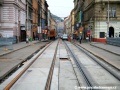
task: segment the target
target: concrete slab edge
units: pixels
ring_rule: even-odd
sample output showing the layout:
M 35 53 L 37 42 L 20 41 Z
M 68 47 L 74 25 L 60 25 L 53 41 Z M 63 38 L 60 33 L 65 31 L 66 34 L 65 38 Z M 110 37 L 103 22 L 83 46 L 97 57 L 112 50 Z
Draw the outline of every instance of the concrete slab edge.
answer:
M 104 50 L 108 52 L 112 53 L 116 55 L 119 55 L 120 57 L 120 54 L 119 54 L 115 52 L 111 52 L 111 51 L 100 47 L 90 43 L 90 45 L 96 47 Z
M 5 55 L 16 51 L 27 47 L 31 45 L 30 43 L 29 45 L 27 45 L 17 49 L 4 53 L 0 54 L 0 56 L 4 56 Z M 34 44 L 39 43 L 37 42 L 35 43 L 31 43 Z
M 102 60 L 108 64 L 112 66 L 116 69 L 120 71 L 120 68 L 117 67 L 113 64 L 109 62 L 107 62 L 109 61 L 104 58 L 91 51 L 84 47 L 79 44 L 75 43 L 84 49 L 91 53 Z
M 42 48 L 44 48 L 44 45 L 42 46 L 37 50 L 31 54 L 31 55 L 24 59 L 16 65 L 3 75 L 1 77 L 0 75 L 0 79 L 1 79 L 11 72 L 15 69 L 21 64 L 25 61 L 31 58 L 31 56 L 32 58 L 34 53 Z

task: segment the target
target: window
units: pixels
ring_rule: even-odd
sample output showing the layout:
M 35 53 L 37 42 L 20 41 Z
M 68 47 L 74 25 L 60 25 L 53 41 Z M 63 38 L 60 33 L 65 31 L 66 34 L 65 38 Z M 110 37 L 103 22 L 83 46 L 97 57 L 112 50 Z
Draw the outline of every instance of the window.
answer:
M 100 32 L 100 38 L 105 38 L 105 32 Z
M 112 11 L 110 7 L 109 10 L 109 17 L 112 17 Z
M 116 17 L 116 7 L 110 7 L 109 10 L 109 17 Z M 108 16 L 108 11 L 107 14 Z
M 116 8 L 114 7 L 112 7 L 112 17 L 116 17 Z

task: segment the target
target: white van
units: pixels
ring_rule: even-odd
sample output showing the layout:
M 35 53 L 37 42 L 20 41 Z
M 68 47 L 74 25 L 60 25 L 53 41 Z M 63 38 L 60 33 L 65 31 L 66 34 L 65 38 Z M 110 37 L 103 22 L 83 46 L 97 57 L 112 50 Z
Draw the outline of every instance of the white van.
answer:
M 67 34 L 63 34 L 62 39 L 63 40 L 68 40 L 68 35 Z

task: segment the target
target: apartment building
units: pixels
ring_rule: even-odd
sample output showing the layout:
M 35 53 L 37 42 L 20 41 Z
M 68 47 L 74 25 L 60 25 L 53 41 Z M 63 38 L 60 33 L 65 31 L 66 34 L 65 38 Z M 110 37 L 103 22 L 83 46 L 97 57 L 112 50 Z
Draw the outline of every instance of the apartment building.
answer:
M 41 0 L 41 4 L 42 8 L 41 6 L 42 14 L 42 29 L 43 29 L 47 28 L 48 20 L 47 22 L 48 18 L 48 5 L 46 1 L 47 0 Z
M 64 33 L 69 34 L 67 35 L 71 34 L 71 16 L 69 16 L 65 18 L 64 21 Z
M 118 0 L 76 0 L 73 2 L 79 2 L 79 4 L 75 6 L 75 16 L 77 16 L 81 19 L 76 19 L 74 20 L 78 23 L 80 23 L 80 25 L 84 28 L 83 33 L 84 38 L 85 38 L 90 35 L 94 41 L 105 42 L 106 42 L 106 37 L 115 37 L 113 38 L 119 37 L 120 28 L 119 23 L 120 25 L 120 1 Z M 81 16 L 82 14 L 82 18 Z M 80 21 L 77 21 L 78 20 Z
M 71 15 L 71 34 L 72 34 L 76 33 L 74 32 L 75 26 L 74 21 L 75 23 L 74 18 L 74 8 L 71 12 L 70 17 Z
M 56 30 L 57 32 L 57 22 L 52 18 L 54 17 L 51 17 L 50 22 L 51 22 L 50 26 L 50 30 Z
M 51 16 L 52 18 L 50 10 L 48 10 L 48 15 L 47 20 L 48 18 L 47 22 L 48 20 L 48 28 L 50 31 L 51 20 Z
M 0 0 L 3 1 L 1 5 L 0 6 L 0 31 L 1 37 L 6 37 L 4 38 L 8 37 L 12 37 L 16 38 L 18 42 L 21 40 L 21 31 L 24 30 L 25 30 L 25 26 L 26 14 L 26 1 L 24 0 Z
M 60 36 L 63 34 L 64 26 L 64 22 L 62 21 L 63 22 L 59 22 L 61 21 L 57 22 L 57 31 Z
M 32 26 L 32 34 L 33 40 L 36 40 L 34 39 L 38 37 L 38 11 L 39 13 L 38 8 L 38 0 L 32 0 L 33 4 L 32 2 L 33 13 L 32 16 L 33 14 L 32 19 L 33 17 Z
M 27 37 L 30 38 L 30 37 L 34 39 L 36 39 L 34 38 L 40 36 L 41 30 L 41 28 L 45 28 L 45 25 L 47 28 L 47 19 L 48 5 L 46 1 L 47 0 L 0 0 L 0 37 L 7 38 L 11 37 L 16 38 L 17 43 L 18 42 L 21 41 L 25 41 Z

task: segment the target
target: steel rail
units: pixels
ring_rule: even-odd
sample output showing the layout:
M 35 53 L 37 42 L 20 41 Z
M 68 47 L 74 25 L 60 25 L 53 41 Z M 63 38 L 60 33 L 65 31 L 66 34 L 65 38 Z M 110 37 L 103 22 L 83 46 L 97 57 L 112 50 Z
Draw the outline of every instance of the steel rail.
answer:
M 70 52 L 73 57 L 75 61 L 75 62 L 77 65 L 79 69 L 82 74 L 83 77 L 86 82 L 86 83 L 89 87 L 93 87 L 93 86 L 90 80 L 83 69 L 82 70 L 82 65 L 77 58 L 73 52 L 66 43 L 65 43 Z M 90 90 L 92 90 L 91 88 Z
M 57 47 L 56 47 L 53 59 L 51 67 L 49 73 L 47 80 L 46 87 L 45 85 L 45 90 L 50 90 L 52 78 L 53 74 L 54 68 L 56 57 L 58 45 L 57 43 Z M 59 41 L 58 42 L 59 44 Z
M 34 52 L 29 56 L 21 61 L 21 62 L 16 65 L 11 69 L 3 75 L 1 76 L 0 77 L 0 83 L 5 80 L 5 78 L 9 76 L 10 74 L 14 72 L 15 69 L 15 72 L 17 68 L 18 70 L 18 66 L 21 66 L 24 62 L 28 60 L 32 57 L 33 57 L 35 53 L 36 53 L 46 46 L 46 45 L 50 43 L 46 43 L 46 44 L 41 46 L 39 49 Z M 10 54 L 16 52 L 14 51 L 6 54 L 4 55 Z M 15 51 L 18 51 L 24 49 L 22 48 L 18 48 L 20 49 Z M 37 44 L 37 43 L 36 42 L 36 44 Z M 28 45 L 28 47 L 29 47 L 29 46 Z M 24 46 L 24 48 L 25 48 L 25 47 Z
M 38 57 L 50 46 L 53 42 L 52 42 L 44 48 L 41 52 L 41 53 L 36 56 L 33 60 L 33 61 L 28 64 L 16 77 L 2 90 L 9 90 L 15 83 L 24 73 L 33 63 L 34 62 L 35 62 Z
M 94 58 L 92 55 L 94 54 L 90 55 L 92 54 L 88 53 L 88 51 L 81 47 L 80 48 L 78 44 L 73 44 L 80 50 L 81 50 L 86 54 L 93 60 L 107 71 L 118 80 L 120 81 L 120 75 L 119 75 L 115 73 L 110 69 L 99 61 L 97 59 L 94 55 Z
M 95 56 L 99 58 L 105 62 L 109 65 L 113 67 L 117 70 L 120 71 L 120 69 L 116 66 L 108 62 L 103 58 L 97 55 L 85 48 L 81 46 L 77 43 L 74 44 L 76 44 L 87 51 L 91 53 Z M 101 48 L 99 49 L 101 49 L 112 54 L 119 56 L 119 55 L 116 54 L 108 51 Z M 96 47 L 96 46 L 91 45 L 91 46 Z M 97 48 L 98 48 L 98 47 L 97 46 Z

